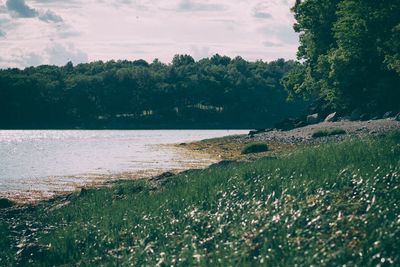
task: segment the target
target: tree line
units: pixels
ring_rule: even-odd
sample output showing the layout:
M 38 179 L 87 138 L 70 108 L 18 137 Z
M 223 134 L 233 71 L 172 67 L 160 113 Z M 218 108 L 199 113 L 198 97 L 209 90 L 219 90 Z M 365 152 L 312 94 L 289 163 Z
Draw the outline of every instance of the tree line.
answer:
M 267 63 L 262 61 L 249 62 L 239 57 L 233 58 L 217 55 L 197 61 L 189 55 L 176 55 L 171 64 L 165 64 L 156 59 L 151 63 L 141 60 L 129 61 L 125 60 L 104 62 L 98 61 L 74 66 L 70 61 L 62 67 L 46 65 L 21 69 L 0 69 L 0 128 L 218 128 L 259 128 L 268 127 L 280 119 L 298 114 L 305 108 L 304 101 L 286 102 L 288 94 L 279 81 L 288 71 L 297 66 L 296 62 L 281 59 Z

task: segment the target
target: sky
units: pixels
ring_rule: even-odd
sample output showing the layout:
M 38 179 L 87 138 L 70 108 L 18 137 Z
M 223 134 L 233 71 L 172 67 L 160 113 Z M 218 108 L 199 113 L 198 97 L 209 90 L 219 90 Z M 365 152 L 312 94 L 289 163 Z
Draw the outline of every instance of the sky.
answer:
M 129 60 L 144 59 L 150 62 L 156 58 L 166 63 L 170 62 L 175 54 L 190 54 L 197 60 L 217 54 L 233 57 L 240 56 L 247 60 L 259 60 L 270 61 L 278 58 L 295 59 L 298 42 L 298 37 L 292 27 L 294 20 L 289 8 L 294 4 L 294 0 L 129 0 L 0 0 L 0 68 L 16 67 L 20 68 L 45 64 L 64 65 L 70 60 L 75 64 L 100 60 Z

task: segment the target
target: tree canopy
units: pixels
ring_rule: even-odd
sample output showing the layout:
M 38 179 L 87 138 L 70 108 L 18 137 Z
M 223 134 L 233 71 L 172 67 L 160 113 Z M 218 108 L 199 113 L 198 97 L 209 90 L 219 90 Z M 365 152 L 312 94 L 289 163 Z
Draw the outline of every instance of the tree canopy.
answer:
M 311 97 L 316 97 L 324 101 L 327 108 L 345 111 L 350 111 L 356 108 L 368 111 L 399 110 L 400 106 L 400 0 L 297 0 L 293 10 L 296 19 L 295 30 L 300 33 L 300 46 L 298 50 L 298 58 L 304 64 L 300 64 L 287 74 L 283 80 L 284 85 L 291 95 L 300 95 Z
M 239 57 L 233 58 L 217 55 L 196 62 L 190 55 L 176 55 L 171 64 L 165 64 L 155 59 L 151 64 L 143 60 L 95 62 L 73 66 L 70 62 L 61 67 L 45 65 L 23 69 L 6 69 L 0 71 L 0 128 L 6 128 L 181 128 L 245 128 L 266 127 L 287 116 L 299 113 L 304 106 L 304 102 L 286 103 L 287 93 L 280 83 L 280 79 L 292 68 L 298 64 L 293 61 L 278 60 L 267 63 L 262 61 L 249 62 Z

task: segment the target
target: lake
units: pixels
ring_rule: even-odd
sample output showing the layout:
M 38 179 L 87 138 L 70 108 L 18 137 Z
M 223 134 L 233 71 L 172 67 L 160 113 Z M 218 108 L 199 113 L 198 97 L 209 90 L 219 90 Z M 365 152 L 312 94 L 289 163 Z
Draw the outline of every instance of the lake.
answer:
M 130 179 L 159 174 L 166 171 L 176 171 L 207 166 L 216 161 L 206 155 L 198 153 L 190 153 L 172 146 L 163 146 L 163 144 L 172 144 L 237 134 L 246 134 L 247 130 L 0 130 L 0 197 L 6 197 L 20 201 L 31 201 L 46 198 L 58 193 L 69 192 L 83 186 L 99 184 L 109 180 L 118 179 Z

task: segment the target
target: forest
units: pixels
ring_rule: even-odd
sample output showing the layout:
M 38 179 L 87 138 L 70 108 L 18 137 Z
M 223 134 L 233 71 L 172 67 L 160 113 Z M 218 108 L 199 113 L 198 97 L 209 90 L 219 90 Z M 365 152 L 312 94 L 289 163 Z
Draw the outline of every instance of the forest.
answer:
M 21 69 L 5 69 L 0 71 L 0 128 L 93 128 L 100 129 L 104 128 L 129 129 L 153 128 L 240 128 L 269 127 L 275 122 L 288 116 L 298 115 L 305 107 L 304 101 L 286 102 L 288 94 L 280 83 L 283 76 L 298 63 L 281 59 L 267 63 L 262 61 L 249 62 L 239 57 L 233 58 L 217 55 L 197 61 L 188 55 L 176 55 L 171 64 L 165 64 L 156 59 L 151 64 L 143 60 L 127 61 L 99 61 L 75 66 L 70 62 L 61 67 L 46 65 Z

